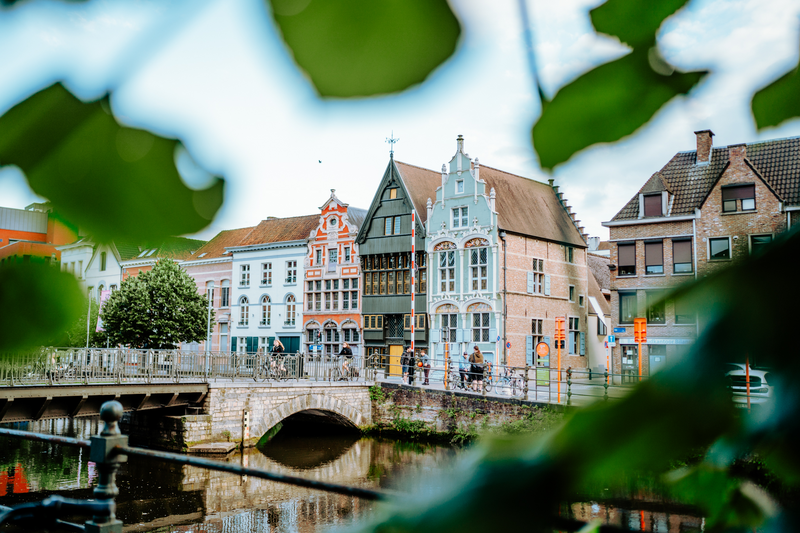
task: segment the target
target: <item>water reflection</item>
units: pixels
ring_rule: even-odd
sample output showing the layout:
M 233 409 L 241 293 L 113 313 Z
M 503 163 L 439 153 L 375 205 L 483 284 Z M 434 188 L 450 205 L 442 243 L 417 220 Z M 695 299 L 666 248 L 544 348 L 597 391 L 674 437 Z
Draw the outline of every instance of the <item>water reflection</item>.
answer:
M 340 530 L 373 516 L 378 504 L 347 496 L 326 493 L 263 480 L 132 457 L 120 470 L 118 481 L 120 488 L 117 515 L 126 524 L 125 531 L 248 532 L 288 532 L 299 533 Z M 322 433 L 317 429 L 287 427 L 263 448 L 232 455 L 228 460 L 274 471 L 356 486 L 404 491 L 420 495 L 433 495 L 441 491 L 452 476 L 451 465 L 463 451 L 452 447 L 359 438 L 350 434 Z M 40 499 L 54 493 L 77 498 L 90 498 L 95 471 L 85 450 L 60 445 L 0 437 L 0 504 L 8 505 Z M 574 503 L 563 507 L 563 515 L 582 520 L 600 519 L 624 529 L 666 532 L 678 532 L 701 527 L 701 521 L 693 512 L 663 503 L 653 491 L 640 485 L 628 494 L 612 494 L 602 502 Z M 20 429 L 86 438 L 99 430 L 98 420 L 58 420 L 14 425 Z

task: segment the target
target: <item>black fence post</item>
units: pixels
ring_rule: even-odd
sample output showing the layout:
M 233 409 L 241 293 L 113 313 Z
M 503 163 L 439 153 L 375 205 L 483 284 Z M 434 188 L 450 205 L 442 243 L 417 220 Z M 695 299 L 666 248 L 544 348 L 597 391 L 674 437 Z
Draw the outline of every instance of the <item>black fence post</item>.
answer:
M 109 401 L 101 405 L 100 416 L 104 423 L 104 427 L 100 434 L 91 437 L 90 461 L 95 463 L 99 471 L 98 483 L 94 490 L 95 497 L 99 500 L 113 500 L 120 493 L 115 481 L 116 474 L 120 464 L 127 461 L 127 456 L 113 452 L 116 446 L 127 447 L 128 443 L 128 437 L 120 432 L 118 423 L 123 413 L 122 405 L 116 401 Z M 116 518 L 113 509 L 109 516 L 94 516 L 92 520 L 85 522 L 85 528 L 87 532 L 98 533 L 122 533 L 123 523 Z

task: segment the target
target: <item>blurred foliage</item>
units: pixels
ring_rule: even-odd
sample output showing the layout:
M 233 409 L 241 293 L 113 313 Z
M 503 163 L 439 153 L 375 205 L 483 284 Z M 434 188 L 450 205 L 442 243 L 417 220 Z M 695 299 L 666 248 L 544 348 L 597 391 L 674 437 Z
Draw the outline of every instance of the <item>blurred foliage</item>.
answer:
M 102 313 L 105 328 L 110 342 L 138 348 L 175 348 L 179 342 L 199 342 L 207 339 L 208 306 L 206 297 L 198 293 L 194 279 L 172 260 L 162 259 L 157 262 L 153 269 L 124 279 L 119 290 L 113 292 L 103 306 Z M 214 324 L 214 312 L 212 308 L 210 320 Z
M 367 96 L 401 91 L 421 82 L 436 68 L 454 53 L 461 30 L 458 21 L 445 0 L 350 0 L 346 1 L 316 0 L 269 0 L 278 27 L 298 66 L 307 73 L 319 94 L 324 97 L 342 97 Z
M 752 102 L 752 109 L 756 124 L 759 129 L 776 126 L 791 118 L 800 117 L 800 76 L 800 63 L 789 72 L 768 86 L 755 93 Z
M 96 331 L 98 322 L 98 317 L 100 306 L 97 300 L 84 298 L 82 308 L 83 310 L 80 316 L 71 325 L 65 332 L 61 339 L 57 340 L 56 346 L 63 347 L 87 347 L 87 314 L 91 305 L 91 310 L 89 322 L 89 347 L 106 347 L 106 333 L 103 331 Z
M 0 266 L 0 320 L 4 330 L 0 337 L 0 351 L 4 352 L 44 345 L 57 345 L 63 338 L 64 332 L 79 318 L 84 300 L 81 290 L 74 276 L 55 267 L 40 263 L 5 263 Z
M 208 225 L 222 203 L 224 182 L 220 178 L 206 190 L 192 191 L 182 182 L 175 165 L 177 140 L 163 138 L 146 131 L 120 126 L 110 112 L 107 99 L 89 103 L 80 102 L 60 84 L 55 84 L 30 97 L 0 117 L 0 165 L 16 165 L 23 171 L 33 191 L 49 199 L 56 210 L 100 242 L 122 239 L 137 242 L 155 240 L 172 235 L 198 232 Z
M 656 2 L 639 2 L 628 0 L 609 0 L 590 11 L 591 22 L 598 32 L 617 37 L 623 42 L 634 48 L 651 45 L 655 35 L 664 20 L 686 4 L 687 0 L 663 0 Z

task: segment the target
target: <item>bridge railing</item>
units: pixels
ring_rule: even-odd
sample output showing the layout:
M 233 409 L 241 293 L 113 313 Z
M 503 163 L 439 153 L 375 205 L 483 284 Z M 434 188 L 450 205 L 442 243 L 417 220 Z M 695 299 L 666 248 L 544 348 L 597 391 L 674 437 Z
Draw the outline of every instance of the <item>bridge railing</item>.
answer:
M 194 382 L 220 379 L 266 381 L 365 381 L 370 379 L 369 367 L 362 356 L 346 357 L 328 354 L 277 354 L 226 352 L 202 352 L 173 349 L 160 350 L 120 348 L 61 348 L 47 347 L 34 352 L 7 354 L 0 357 L 0 386 L 61 385 L 120 383 Z

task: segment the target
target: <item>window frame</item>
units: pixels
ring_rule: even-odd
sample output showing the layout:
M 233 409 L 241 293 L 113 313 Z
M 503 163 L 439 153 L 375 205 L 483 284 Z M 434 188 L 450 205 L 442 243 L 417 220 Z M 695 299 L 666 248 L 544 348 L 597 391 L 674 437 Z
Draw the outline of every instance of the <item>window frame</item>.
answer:
M 730 236 L 725 236 L 723 237 L 709 237 L 708 240 L 707 250 L 708 262 L 719 262 L 730 261 L 732 258 L 732 240 Z M 727 241 L 727 249 L 728 253 L 727 257 L 721 258 L 714 258 L 712 255 L 712 241 Z
M 246 263 L 244 264 L 240 264 L 240 280 L 239 287 L 249 287 L 250 283 L 250 265 Z
M 262 273 L 261 286 L 272 286 L 272 262 L 261 262 L 262 269 Z
M 654 193 L 652 194 L 643 194 L 642 199 L 644 204 L 643 207 L 643 214 L 645 218 L 658 217 L 664 217 L 663 208 L 663 201 L 661 193 Z M 648 199 L 657 199 L 658 214 L 648 214 L 648 204 L 652 207 L 653 202 L 648 202 Z
M 758 238 L 769 237 L 769 242 L 760 244 L 757 246 L 769 246 L 774 240 L 774 233 L 765 233 L 763 234 L 752 234 L 748 235 L 748 251 L 749 255 L 753 255 L 755 253 L 761 253 L 754 249 L 753 244 L 753 238 Z
M 483 291 L 488 290 L 488 277 L 489 251 L 489 247 L 477 247 L 473 248 L 469 248 L 470 260 L 470 286 L 473 291 Z M 481 252 L 485 252 L 485 261 L 481 263 Z M 477 257 L 477 262 L 473 263 L 474 257 Z
M 659 240 L 657 241 L 644 241 L 644 248 L 645 258 L 644 263 L 646 276 L 660 276 L 665 274 L 664 267 L 664 251 L 663 240 Z M 655 258 L 649 258 L 648 249 L 652 249 L 656 245 L 660 247 L 660 263 L 656 264 L 649 264 L 650 260 Z
M 634 320 L 638 315 L 638 295 L 637 291 L 618 291 L 618 324 L 634 324 Z M 623 316 L 624 305 L 623 304 L 623 300 L 627 300 L 632 298 L 633 302 L 633 312 L 629 321 Z
M 693 242 L 691 238 L 689 239 L 672 239 L 673 274 L 680 275 L 694 273 L 694 263 L 693 265 L 694 257 Z M 676 253 L 675 245 L 681 243 L 688 243 L 689 249 L 689 262 L 677 262 L 675 259 L 677 254 Z M 688 265 L 688 270 L 678 271 L 678 265 Z
M 739 184 L 733 184 L 720 187 L 720 198 L 722 209 L 722 213 L 751 212 L 756 211 L 756 199 L 755 183 L 743 183 Z M 736 195 L 731 198 L 725 199 L 725 191 L 739 190 L 743 190 L 747 188 L 752 189 L 752 196 L 746 196 Z M 752 201 L 752 207 L 747 209 L 744 207 L 744 203 L 747 199 Z M 726 208 L 726 206 L 729 202 L 733 202 L 733 209 Z
M 667 325 L 666 310 L 666 302 L 664 298 L 666 291 L 662 290 L 655 290 L 650 289 L 645 290 L 646 310 L 646 320 L 648 325 Z M 657 308 L 653 305 L 651 305 L 651 297 L 654 302 L 660 300 L 660 311 L 661 316 L 660 320 L 654 319 L 651 311 Z
M 636 276 L 636 241 L 633 242 L 617 243 L 617 277 L 623 277 L 629 276 L 631 277 Z M 624 247 L 632 247 L 633 251 L 633 264 L 622 264 L 621 257 L 622 254 L 620 249 Z M 633 269 L 629 271 L 626 269 Z
M 471 317 L 470 326 L 472 342 L 477 343 L 491 342 L 490 333 L 492 322 L 491 312 L 482 312 L 474 312 L 470 313 Z M 475 320 L 478 317 L 478 324 L 476 327 Z

